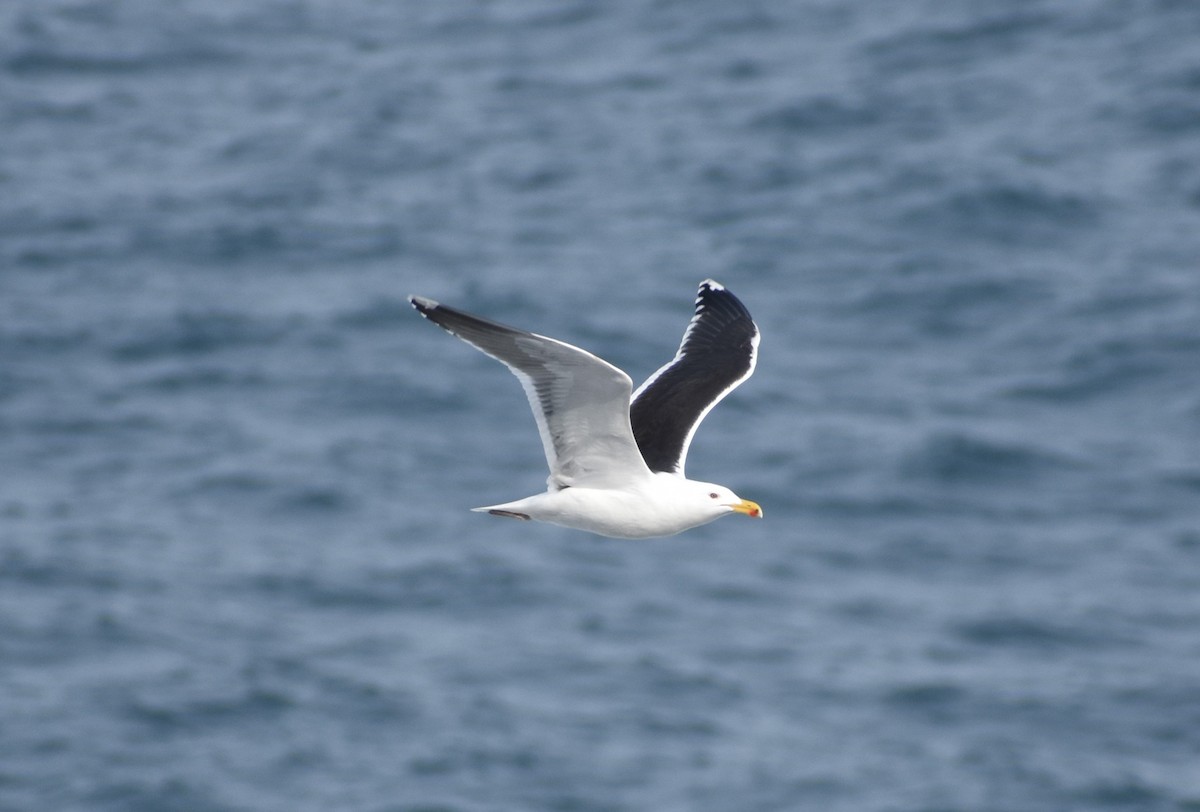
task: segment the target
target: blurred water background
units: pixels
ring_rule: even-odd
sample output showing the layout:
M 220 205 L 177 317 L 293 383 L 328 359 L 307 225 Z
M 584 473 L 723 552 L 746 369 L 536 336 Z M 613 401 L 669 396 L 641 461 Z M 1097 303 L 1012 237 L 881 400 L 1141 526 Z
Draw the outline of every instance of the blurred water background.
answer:
M 8 0 L 0 5 L 0 810 L 707 811 L 1200 810 L 1200 4 L 1189 0 L 854 1 L 576 0 Z M 758 373 L 708 417 L 690 453 L 689 474 L 722 482 L 765 506 L 764 522 L 730 518 L 668 540 L 630 543 L 468 513 L 467 509 L 542 489 L 545 465 L 520 387 L 501 367 L 418 319 L 403 298 L 416 292 L 587 347 L 642 378 L 673 354 L 699 281 L 711 275 L 743 298 L 764 332 Z

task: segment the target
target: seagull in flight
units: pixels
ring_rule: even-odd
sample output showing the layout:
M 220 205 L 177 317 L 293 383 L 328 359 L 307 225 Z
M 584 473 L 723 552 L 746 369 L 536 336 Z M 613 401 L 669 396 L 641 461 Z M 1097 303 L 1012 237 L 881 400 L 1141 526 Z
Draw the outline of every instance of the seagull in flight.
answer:
M 649 377 L 635 392 L 629 375 L 597 356 L 563 341 L 510 327 L 416 295 L 407 297 L 419 314 L 503 364 L 521 381 L 536 421 L 550 473 L 546 492 L 513 501 L 473 509 L 498 516 L 536 520 L 616 538 L 643 538 L 669 536 L 733 513 L 762 518 L 762 508 L 723 486 L 685 478 L 684 464 L 695 429 L 713 407 L 754 372 L 760 333 L 746 308 L 730 291 L 711 279 L 700 284 L 693 315 L 674 358 Z

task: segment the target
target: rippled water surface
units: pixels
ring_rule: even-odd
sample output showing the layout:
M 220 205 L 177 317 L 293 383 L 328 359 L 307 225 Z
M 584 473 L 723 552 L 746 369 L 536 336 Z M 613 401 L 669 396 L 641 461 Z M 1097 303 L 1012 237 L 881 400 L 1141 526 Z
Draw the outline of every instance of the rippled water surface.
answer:
M 9 0 L 0 12 L 0 810 L 372 810 L 376 812 L 719 810 L 937 811 L 1200 810 L 1200 4 L 1181 0 L 619 2 Z M 757 374 L 708 417 L 689 456 L 689 474 L 721 482 L 764 505 L 765 521 L 730 518 L 670 539 L 632 543 L 467 511 L 541 489 L 545 465 L 520 387 L 501 367 L 422 322 L 403 299 L 416 292 L 587 347 L 642 378 L 671 357 L 702 278 L 725 282 L 753 311 L 764 335 Z

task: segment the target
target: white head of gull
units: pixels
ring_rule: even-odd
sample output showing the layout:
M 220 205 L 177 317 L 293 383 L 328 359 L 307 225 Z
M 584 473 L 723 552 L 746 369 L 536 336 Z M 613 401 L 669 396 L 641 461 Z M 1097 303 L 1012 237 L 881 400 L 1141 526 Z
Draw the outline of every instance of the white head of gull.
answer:
M 601 358 L 565 342 L 503 325 L 416 295 L 408 299 L 421 315 L 508 367 L 520 381 L 528 397 L 538 427 L 550 472 L 546 492 L 511 502 L 476 508 L 494 515 L 537 520 L 617 538 L 646 538 L 672 535 L 732 513 L 761 518 L 762 508 L 720 485 L 688 479 L 684 474 L 686 455 L 696 428 L 713 406 L 754 372 L 760 333 L 744 305 L 720 284 L 708 279 L 700 285 L 692 317 L 675 357 L 633 392 L 630 376 Z

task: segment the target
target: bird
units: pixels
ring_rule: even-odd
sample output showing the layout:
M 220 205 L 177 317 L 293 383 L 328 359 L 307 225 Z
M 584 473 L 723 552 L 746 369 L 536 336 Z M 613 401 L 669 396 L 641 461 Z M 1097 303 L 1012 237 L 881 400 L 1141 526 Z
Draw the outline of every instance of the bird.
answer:
M 718 282 L 709 279 L 700 283 L 693 312 L 675 356 L 634 391 L 630 375 L 594 354 L 560 340 L 511 327 L 413 294 L 407 299 L 420 315 L 506 366 L 518 378 L 528 398 L 537 425 L 549 470 L 546 491 L 521 499 L 472 509 L 496 516 L 539 521 L 613 538 L 636 539 L 670 536 L 734 513 L 761 519 L 762 507 L 721 485 L 685 478 L 686 455 L 698 425 L 713 407 L 754 372 L 761 333 L 742 302 Z

